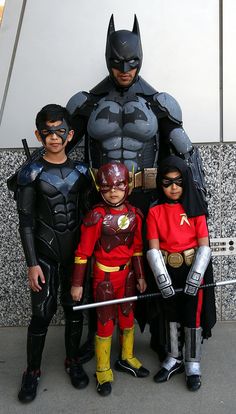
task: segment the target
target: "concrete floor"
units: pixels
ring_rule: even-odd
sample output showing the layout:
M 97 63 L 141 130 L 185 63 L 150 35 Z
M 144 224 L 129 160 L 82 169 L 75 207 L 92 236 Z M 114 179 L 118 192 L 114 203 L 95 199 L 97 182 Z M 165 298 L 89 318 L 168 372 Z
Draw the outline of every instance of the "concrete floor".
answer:
M 145 413 L 168 414 L 236 414 L 236 356 L 235 352 L 236 338 L 236 322 L 218 322 L 213 331 L 213 337 L 203 343 L 202 372 L 202 387 L 198 392 L 192 393 L 187 390 L 183 374 L 175 376 L 168 383 L 156 384 L 152 379 L 159 366 L 156 355 L 149 347 L 149 333 L 140 334 L 137 326 L 136 333 L 136 354 L 151 373 L 148 378 L 142 379 L 132 377 L 124 373 L 114 372 L 114 379 L 112 395 L 103 399 L 96 393 L 94 376 L 95 368 L 95 358 L 84 366 L 90 378 L 90 382 L 87 388 L 83 390 L 77 390 L 72 387 L 63 366 L 64 355 L 63 334 L 64 328 L 51 326 L 49 330 L 44 353 L 42 367 L 42 375 L 35 401 L 27 405 L 19 403 L 17 399 L 17 394 L 21 381 L 21 376 L 25 366 L 26 355 L 25 351 L 26 341 L 26 328 L 0 328 L 0 414 L 7 414 L 42 414 L 82 413 L 87 414 L 116 414 L 120 413 L 133 414 Z M 113 365 L 117 354 L 117 339 L 115 334 L 113 343 L 112 360 Z

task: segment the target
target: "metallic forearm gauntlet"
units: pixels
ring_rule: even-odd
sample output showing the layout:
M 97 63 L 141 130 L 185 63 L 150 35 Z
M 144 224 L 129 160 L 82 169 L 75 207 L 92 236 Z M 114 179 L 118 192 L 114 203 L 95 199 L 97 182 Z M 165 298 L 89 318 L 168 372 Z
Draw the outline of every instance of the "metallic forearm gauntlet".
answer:
M 155 277 L 156 282 L 159 289 L 164 299 L 172 296 L 176 293 L 175 292 L 173 288 L 171 278 L 169 274 L 168 273 L 161 251 L 156 249 L 151 249 L 147 251 L 147 259 Z
M 200 246 L 197 251 L 196 254 L 193 264 L 189 272 L 186 280 L 186 284 L 184 289 L 184 293 L 194 296 L 197 294 L 198 289 L 200 286 L 204 276 L 204 274 L 210 261 L 211 257 L 211 250 L 209 246 Z

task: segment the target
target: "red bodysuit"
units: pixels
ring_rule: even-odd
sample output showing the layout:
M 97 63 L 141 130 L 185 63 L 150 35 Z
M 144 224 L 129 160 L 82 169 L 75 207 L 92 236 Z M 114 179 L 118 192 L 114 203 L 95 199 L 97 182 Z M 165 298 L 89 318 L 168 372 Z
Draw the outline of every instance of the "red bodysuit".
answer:
M 131 259 L 136 256 L 142 256 L 142 220 L 141 215 L 136 208 L 126 203 L 123 209 L 119 210 L 108 207 L 105 203 L 95 206 L 93 209 L 84 219 L 81 228 L 81 237 L 80 242 L 75 253 L 75 264 L 86 263 L 88 257 L 94 255 L 93 278 L 93 289 L 95 301 L 114 299 L 132 295 L 130 288 L 131 284 L 135 287 L 135 280 L 127 285 L 127 278 L 129 280 Z M 114 325 L 115 313 L 115 307 L 106 306 L 97 308 L 98 324 L 97 335 L 106 337 L 112 335 Z M 132 327 L 134 323 L 134 317 L 132 308 L 129 303 L 129 311 L 127 307 L 118 306 L 118 320 L 120 328 L 123 329 Z M 72 281 L 72 285 L 79 286 L 75 278 Z M 139 274 L 135 276 L 139 279 Z

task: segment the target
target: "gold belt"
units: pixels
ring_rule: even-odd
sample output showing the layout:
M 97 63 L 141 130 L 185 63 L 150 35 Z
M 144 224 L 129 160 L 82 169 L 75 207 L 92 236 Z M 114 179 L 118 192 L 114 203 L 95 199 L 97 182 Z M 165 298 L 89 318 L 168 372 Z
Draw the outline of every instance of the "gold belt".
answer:
M 152 167 L 154 168 L 145 168 L 141 171 L 139 171 L 135 173 L 129 172 L 131 181 L 130 186 L 130 191 L 134 188 L 140 188 L 148 190 L 149 189 L 154 189 L 156 188 L 156 184 L 157 168 Z
M 192 248 L 179 253 L 178 252 L 174 253 L 170 253 L 166 251 L 162 250 L 162 252 L 165 263 L 174 268 L 178 268 L 185 262 L 186 265 L 189 266 L 191 265 L 194 259 L 195 254 L 195 250 L 196 249 Z
M 129 260 L 126 264 L 118 266 L 112 266 L 114 267 L 107 266 L 102 264 L 97 261 L 96 262 L 97 267 L 103 271 L 106 272 L 115 272 L 119 271 L 124 270 L 128 267 L 131 261 Z

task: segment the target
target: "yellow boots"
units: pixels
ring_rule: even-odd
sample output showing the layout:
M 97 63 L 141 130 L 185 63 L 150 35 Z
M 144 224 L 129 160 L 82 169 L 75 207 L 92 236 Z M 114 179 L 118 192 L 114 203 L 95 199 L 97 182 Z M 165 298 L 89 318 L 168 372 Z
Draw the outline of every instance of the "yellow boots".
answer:
M 97 389 L 98 393 L 103 396 L 108 396 L 111 392 L 111 383 L 113 380 L 113 374 L 110 368 L 110 360 L 111 346 L 112 336 L 106 337 L 100 337 L 96 335 L 95 340 L 96 364 Z
M 110 394 L 112 389 L 111 384 L 113 380 L 113 375 L 112 371 L 110 367 L 110 359 L 112 336 L 106 337 L 101 337 L 96 335 L 95 347 L 96 353 L 96 367 L 97 389 L 98 393 L 102 396 L 106 396 Z M 145 377 L 149 375 L 149 371 L 143 367 L 140 361 L 133 355 L 134 337 L 134 327 L 130 328 L 127 328 L 123 330 L 121 341 L 121 359 L 118 359 L 115 364 L 115 369 L 119 371 L 126 372 L 136 377 Z
M 115 364 L 115 369 L 119 371 L 126 372 L 136 377 L 145 377 L 149 375 L 149 371 L 143 367 L 140 361 L 133 355 L 134 341 L 134 326 L 131 328 L 127 328 L 123 330 L 123 334 L 121 338 L 121 359 L 118 359 Z

